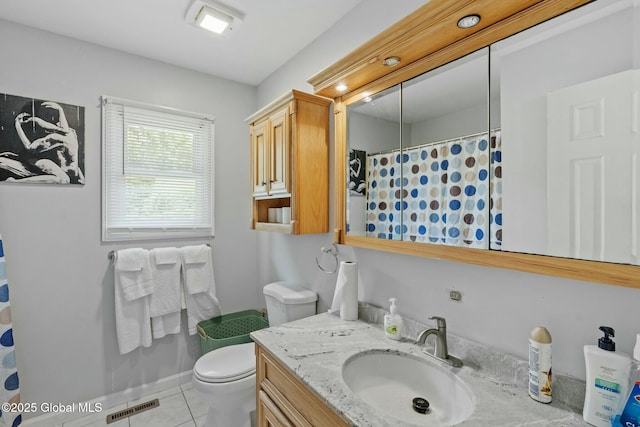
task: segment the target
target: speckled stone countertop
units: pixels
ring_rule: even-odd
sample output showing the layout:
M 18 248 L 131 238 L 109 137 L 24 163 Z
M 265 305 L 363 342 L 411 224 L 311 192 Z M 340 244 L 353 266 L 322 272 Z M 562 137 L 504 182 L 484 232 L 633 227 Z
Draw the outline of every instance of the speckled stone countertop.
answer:
M 527 386 L 528 363 L 515 357 L 498 353 L 483 345 L 448 334 L 449 353 L 463 360 L 463 368 L 454 368 L 436 361 L 422 353 L 422 349 L 410 340 L 394 341 L 386 338 L 379 323 L 384 312 L 373 306 L 361 306 L 359 318 L 365 320 L 343 321 L 337 316 L 326 313 L 251 333 L 253 339 L 271 353 L 350 425 L 362 427 L 409 426 L 368 405 L 352 393 L 342 378 L 342 367 L 345 360 L 357 353 L 369 350 L 387 350 L 408 353 L 455 373 L 471 390 L 475 396 L 475 408 L 472 416 L 459 425 L 495 427 L 500 426 L 580 426 L 587 425 L 583 420 L 580 411 L 584 394 L 584 383 L 558 374 L 554 371 L 554 401 L 550 404 L 539 403 L 528 397 Z M 414 337 L 424 326 L 405 318 L 405 331 L 407 336 Z M 436 425 L 425 419 L 425 425 Z

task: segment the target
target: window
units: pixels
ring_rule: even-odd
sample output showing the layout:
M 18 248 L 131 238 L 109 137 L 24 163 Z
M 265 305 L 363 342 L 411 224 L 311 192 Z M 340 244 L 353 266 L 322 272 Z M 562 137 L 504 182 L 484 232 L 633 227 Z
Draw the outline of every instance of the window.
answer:
M 102 231 L 103 241 L 155 239 L 162 238 L 207 237 L 214 234 L 213 205 L 213 171 L 214 121 L 212 117 L 168 108 L 147 105 L 111 97 L 102 97 L 102 114 L 103 182 Z

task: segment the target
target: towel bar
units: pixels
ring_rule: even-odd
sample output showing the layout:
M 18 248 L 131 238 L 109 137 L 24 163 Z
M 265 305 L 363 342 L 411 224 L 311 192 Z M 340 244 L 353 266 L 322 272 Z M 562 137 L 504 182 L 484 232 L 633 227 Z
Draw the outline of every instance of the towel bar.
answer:
M 117 258 L 117 251 L 115 250 L 111 250 L 108 254 L 108 259 L 111 261 L 115 261 Z M 211 244 L 207 243 L 206 245 L 209 247 L 211 247 Z
M 330 247 L 322 247 L 321 250 L 324 253 L 328 253 L 332 254 L 335 258 L 335 264 L 336 262 L 335 268 L 331 271 L 325 270 L 320 264 L 318 257 L 315 258 L 317 266 L 320 270 L 328 274 L 333 274 L 337 272 L 339 266 L 338 253 L 338 248 L 335 243 Z

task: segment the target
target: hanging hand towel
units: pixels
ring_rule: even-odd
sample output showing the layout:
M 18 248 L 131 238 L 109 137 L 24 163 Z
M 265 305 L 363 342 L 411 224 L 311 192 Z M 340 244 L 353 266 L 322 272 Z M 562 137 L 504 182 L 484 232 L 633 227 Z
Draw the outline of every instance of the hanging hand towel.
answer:
M 177 248 L 159 248 L 150 251 L 151 263 L 151 270 L 154 286 L 154 290 L 150 297 L 150 311 L 151 317 L 161 316 L 171 313 L 179 312 L 181 308 L 180 279 L 181 281 L 179 255 Z
M 118 278 L 124 297 L 129 301 L 151 294 L 153 291 L 153 285 L 149 255 L 147 250 L 139 248 L 131 248 L 117 251 L 115 267 L 115 273 Z
M 205 292 L 214 287 L 213 280 L 213 271 L 211 257 L 211 248 L 206 245 L 201 245 L 197 246 L 187 246 L 180 249 L 183 265 L 185 292 L 188 294 L 196 294 Z
M 211 256 L 211 248 L 205 245 L 180 248 L 183 262 L 183 271 L 184 297 L 187 311 L 187 315 L 189 334 L 193 335 L 197 333 L 197 323 L 203 320 L 207 320 L 221 314 L 221 310 L 219 302 L 216 296 L 216 291 Z
M 215 287 L 213 286 L 206 292 L 191 294 L 185 291 L 185 297 L 189 334 L 194 336 L 197 332 L 197 325 L 200 321 L 207 320 L 222 314 L 220 305 L 215 293 Z
M 149 295 L 153 290 L 153 285 L 148 250 L 137 249 L 127 249 L 118 251 L 114 272 L 115 310 L 117 338 L 120 354 L 125 354 L 140 346 L 150 347 L 152 339 L 149 305 Z
M 179 310 L 178 312 L 166 314 L 166 315 L 154 317 L 151 318 L 152 334 L 154 339 L 164 338 L 163 337 L 169 334 L 176 334 L 180 332 L 181 328 L 181 313 Z

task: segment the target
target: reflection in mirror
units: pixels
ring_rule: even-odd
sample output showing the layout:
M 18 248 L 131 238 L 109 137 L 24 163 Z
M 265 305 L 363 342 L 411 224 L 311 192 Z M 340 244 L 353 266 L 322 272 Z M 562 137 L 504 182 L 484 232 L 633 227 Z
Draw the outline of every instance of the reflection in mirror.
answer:
M 492 114 L 492 127 L 499 119 L 505 144 L 503 152 L 504 176 L 502 208 L 505 216 L 503 250 L 640 265 L 640 175 L 638 171 L 640 144 L 638 133 L 639 120 L 640 60 L 639 28 L 640 10 L 633 0 L 600 0 L 495 44 L 491 49 L 491 77 L 492 97 L 500 97 L 500 114 Z
M 446 245 L 488 249 L 490 240 L 490 152 L 488 128 L 488 49 L 484 49 L 408 81 L 402 84 L 402 109 L 403 127 L 410 130 L 402 134 L 403 148 L 403 189 L 402 194 L 405 198 L 403 217 L 404 240 Z
M 394 231 L 394 226 L 400 223 L 399 216 L 394 217 L 393 210 L 396 199 L 394 188 L 395 182 L 394 178 L 401 176 L 393 158 L 389 164 L 385 159 L 384 182 L 373 184 L 368 177 L 368 173 L 373 173 L 367 164 L 377 162 L 372 156 L 380 152 L 400 149 L 400 86 L 395 86 L 377 94 L 365 98 L 361 101 L 348 107 L 347 114 L 348 173 L 346 198 L 347 216 L 347 234 L 357 236 L 374 235 L 386 239 L 401 238 Z M 378 219 L 373 210 L 384 210 L 379 218 L 390 224 L 383 230 L 368 226 Z M 367 194 L 380 194 L 385 196 L 385 201 L 367 200 Z
M 349 189 L 347 196 L 347 234 L 377 238 L 480 248 L 499 247 L 500 230 L 489 227 L 495 217 L 500 221 L 502 216 L 490 212 L 492 190 L 497 188 L 492 181 L 493 159 L 499 160 L 499 153 L 490 153 L 491 140 L 488 130 L 488 48 L 475 53 L 417 77 L 389 90 L 347 107 L 347 140 L 349 152 Z M 366 174 L 354 179 L 362 163 L 366 163 Z

